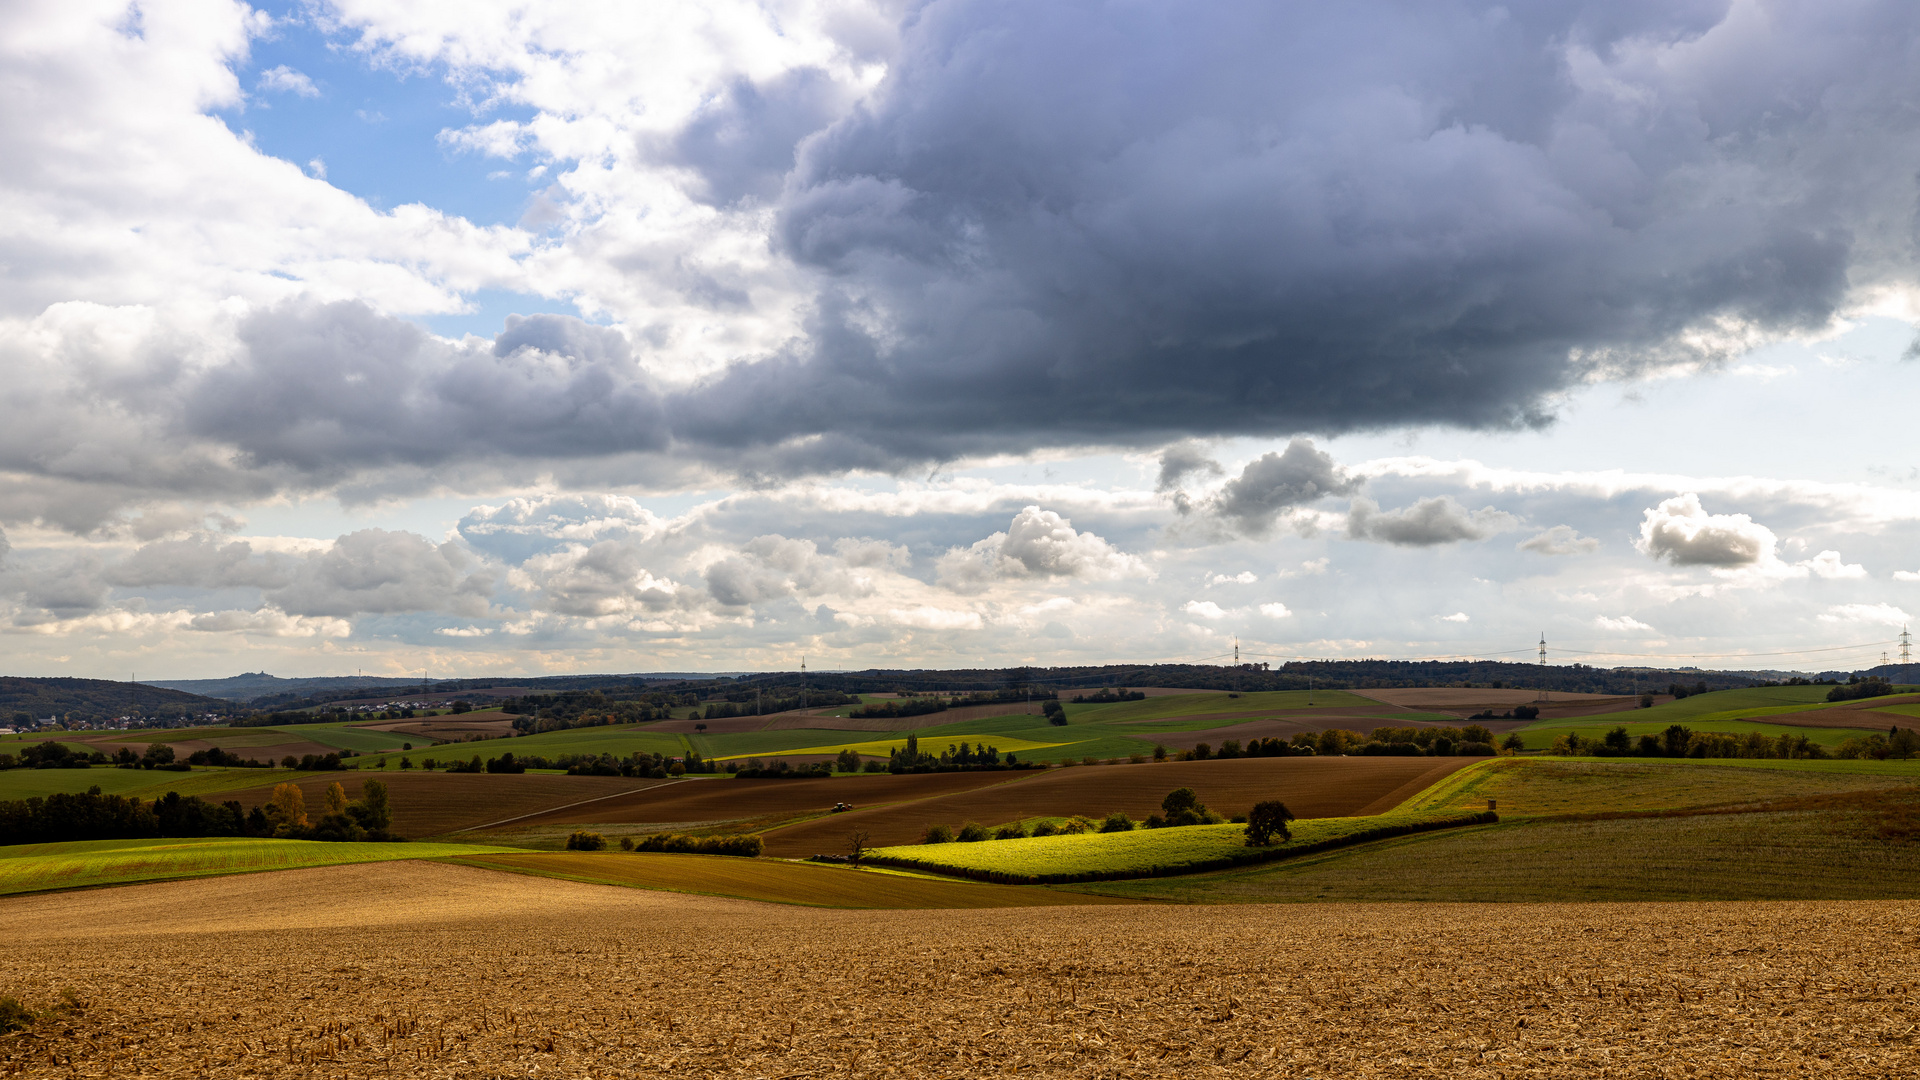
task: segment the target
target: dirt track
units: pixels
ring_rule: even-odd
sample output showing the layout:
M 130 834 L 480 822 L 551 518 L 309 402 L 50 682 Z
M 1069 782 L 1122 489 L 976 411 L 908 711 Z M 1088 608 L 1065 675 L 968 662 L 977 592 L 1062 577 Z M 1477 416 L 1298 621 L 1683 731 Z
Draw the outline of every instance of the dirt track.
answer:
M 1292 757 L 1074 767 L 1048 770 L 1007 784 L 821 818 L 764 834 L 769 856 L 798 857 L 841 850 L 853 829 L 866 830 L 875 846 L 915 843 L 929 824 L 999 823 L 1039 816 L 1102 816 L 1119 809 L 1139 820 L 1159 810 L 1166 793 L 1178 787 L 1193 787 L 1204 803 L 1223 814 L 1240 814 L 1260 799 L 1281 798 L 1298 817 L 1351 816 L 1383 812 L 1451 771 L 1484 758 Z
M 21 1076 L 200 1078 L 518 1077 L 967 1078 L 1010 1073 L 1044 1077 L 1347 1077 L 1552 1078 L 1885 1077 L 1911 1074 L 1914 1057 L 1913 941 L 1895 929 L 1920 920 L 1920 904 L 1326 905 L 842 912 L 634 891 L 424 864 L 388 864 L 136 887 L 0 901 L 9 932 L 8 992 L 44 1009 L 68 988 L 88 1007 L 5 1041 L 5 1071 Z

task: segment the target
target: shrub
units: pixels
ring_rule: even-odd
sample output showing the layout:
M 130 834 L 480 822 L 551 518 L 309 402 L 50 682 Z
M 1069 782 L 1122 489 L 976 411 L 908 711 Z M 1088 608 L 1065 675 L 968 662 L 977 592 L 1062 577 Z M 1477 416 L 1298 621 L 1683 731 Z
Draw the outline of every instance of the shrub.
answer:
M 1026 829 L 1018 823 L 1001 826 L 995 832 L 993 838 L 997 840 L 1024 838 L 1028 836 Z
M 600 833 L 587 831 L 576 831 L 569 836 L 566 845 L 566 850 L 591 851 L 605 850 L 607 844 L 604 836 Z
M 1062 823 L 1059 828 L 1060 834 L 1082 834 L 1093 830 L 1096 824 L 1083 816 L 1075 816 Z
M 622 837 L 620 841 L 620 850 L 630 852 L 635 849 L 635 841 L 630 837 Z
M 1115 811 L 1107 816 L 1098 828 L 1100 833 L 1110 833 L 1130 831 L 1136 829 L 1136 822 L 1122 811 Z
M 971 843 L 983 841 L 990 839 L 992 835 L 984 826 L 973 822 L 968 822 L 963 825 L 955 836 L 956 841 L 966 843 Z
M 1145 829 L 1158 829 L 1167 827 L 1168 823 L 1166 819 L 1159 814 L 1150 814 L 1142 824 Z
M 1153 751 L 1153 760 L 1157 762 L 1163 762 L 1167 760 L 1168 754 L 1168 750 L 1164 745 L 1156 744 Z
M 1281 800 L 1266 800 L 1257 803 L 1252 807 L 1247 817 L 1246 837 L 1248 846 L 1266 846 L 1271 844 L 1276 836 L 1283 840 L 1292 839 L 1286 822 L 1294 820 L 1294 815 Z
M 764 849 L 764 841 L 757 834 L 697 837 L 679 834 L 653 834 L 640 840 L 633 849 L 639 852 L 665 852 L 757 858 Z
M 1457 751 L 1458 756 L 1496 756 L 1496 750 L 1492 744 L 1487 742 L 1468 742 L 1460 745 Z
M 1038 837 L 1051 836 L 1059 833 L 1059 828 L 1051 822 L 1043 821 L 1034 826 L 1031 832 L 1031 836 Z
M 0 997 L 0 1034 L 27 1029 L 36 1019 L 36 1015 L 25 1007 L 15 997 Z
M 953 831 L 947 826 L 938 824 L 928 826 L 923 833 L 922 844 L 942 844 L 954 842 Z

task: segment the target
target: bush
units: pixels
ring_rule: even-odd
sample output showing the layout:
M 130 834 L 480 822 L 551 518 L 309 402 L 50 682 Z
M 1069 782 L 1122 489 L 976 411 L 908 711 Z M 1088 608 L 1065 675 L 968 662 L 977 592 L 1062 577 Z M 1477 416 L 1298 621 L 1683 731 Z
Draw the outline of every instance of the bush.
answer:
M 1457 756 L 1495 756 L 1497 752 L 1493 744 L 1486 742 L 1468 742 L 1460 745 L 1457 751 Z
M 1050 822 L 1046 821 L 1042 821 L 1034 826 L 1031 832 L 1032 836 L 1037 837 L 1052 836 L 1058 834 L 1060 830 L 1057 826 Z
M 1100 825 L 1099 832 L 1106 833 L 1133 831 L 1136 827 L 1135 821 L 1122 811 L 1115 811 L 1107 816 Z
M 630 837 L 621 837 L 619 848 L 623 851 L 632 852 L 635 848 L 635 841 Z
M 929 825 L 922 834 L 922 844 L 942 844 L 954 842 L 954 833 L 947 825 Z
M 1064 834 L 1081 834 L 1096 830 L 1096 823 L 1084 816 L 1075 816 L 1068 819 L 1059 826 L 1059 833 Z
M 601 833 L 586 831 L 576 831 L 569 836 L 566 845 L 566 850 L 591 851 L 603 850 L 608 846 L 605 838 Z
M 25 1007 L 16 999 L 10 996 L 0 997 L 0 1033 L 7 1033 L 26 1029 L 37 1019 L 36 1015 Z
M 696 837 L 679 834 L 654 834 L 641 839 L 633 848 L 638 852 L 663 852 L 757 858 L 764 849 L 764 841 L 758 835 L 735 835 Z
M 983 841 L 990 839 L 992 834 L 983 826 L 969 821 L 963 825 L 955 836 L 956 841 L 966 843 L 971 843 Z
M 996 830 L 993 838 L 997 840 L 1024 838 L 1028 836 L 1027 830 L 1018 823 L 1005 825 Z
M 1143 821 L 1142 826 L 1147 829 L 1158 829 L 1167 827 L 1168 823 L 1166 819 L 1159 814 L 1151 814 Z

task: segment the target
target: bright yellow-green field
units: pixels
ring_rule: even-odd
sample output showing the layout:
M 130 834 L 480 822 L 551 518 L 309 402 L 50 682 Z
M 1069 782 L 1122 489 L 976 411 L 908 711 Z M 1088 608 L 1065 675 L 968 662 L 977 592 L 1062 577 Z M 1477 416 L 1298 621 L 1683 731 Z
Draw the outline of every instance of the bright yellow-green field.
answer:
M 0 847 L 0 895 L 73 888 L 354 863 L 489 854 L 516 850 L 494 846 L 421 843 L 343 843 L 247 838 L 206 838 L 90 841 Z
M 1066 882 L 1188 873 L 1245 862 L 1262 861 L 1410 832 L 1475 823 L 1477 815 L 1469 811 L 1398 811 L 1378 816 L 1303 820 L 1291 823 L 1292 839 L 1263 848 L 1247 846 L 1244 825 L 1228 824 L 940 844 L 899 846 L 876 849 L 873 857 L 893 865 L 1009 881 Z

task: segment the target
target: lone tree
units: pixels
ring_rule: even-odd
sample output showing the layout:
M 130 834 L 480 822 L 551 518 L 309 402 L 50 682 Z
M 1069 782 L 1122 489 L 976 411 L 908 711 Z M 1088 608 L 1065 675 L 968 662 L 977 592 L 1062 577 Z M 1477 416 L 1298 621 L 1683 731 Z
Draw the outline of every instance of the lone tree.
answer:
M 869 849 L 870 835 L 867 831 L 856 830 L 850 834 L 848 842 L 849 861 L 852 866 L 858 867 Z
M 1268 800 L 1256 803 L 1249 812 L 1245 832 L 1249 846 L 1264 846 L 1272 844 L 1276 837 L 1282 840 L 1291 840 L 1291 835 L 1287 822 L 1294 820 L 1294 815 L 1281 800 Z

